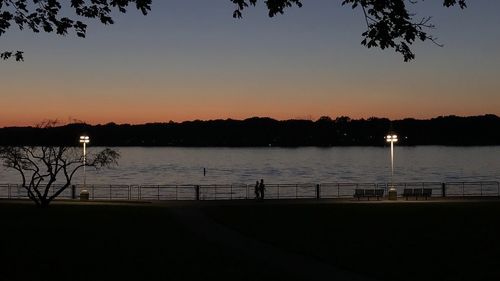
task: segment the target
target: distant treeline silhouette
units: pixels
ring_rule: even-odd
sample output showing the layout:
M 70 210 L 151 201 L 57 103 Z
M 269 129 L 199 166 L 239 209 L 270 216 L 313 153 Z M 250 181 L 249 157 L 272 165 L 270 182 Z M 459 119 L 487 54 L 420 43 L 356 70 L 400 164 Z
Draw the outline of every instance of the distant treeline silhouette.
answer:
M 256 117 L 243 120 L 220 120 L 155 123 L 137 125 L 108 123 L 104 125 L 91 125 L 83 123 L 77 123 L 46 129 L 31 127 L 7 127 L 0 129 L 0 146 L 23 145 L 78 145 L 79 136 L 85 134 L 90 135 L 92 146 L 172 146 L 203 147 L 207 146 L 226 147 L 271 146 L 291 147 L 304 146 L 381 146 L 386 144 L 384 138 L 391 130 L 399 136 L 399 145 L 500 145 L 500 118 L 495 115 L 465 117 L 451 116 L 433 118 L 428 120 L 406 119 L 392 121 L 386 118 L 352 119 L 348 117 L 339 117 L 335 119 L 325 116 L 315 121 L 309 120 L 278 120 Z

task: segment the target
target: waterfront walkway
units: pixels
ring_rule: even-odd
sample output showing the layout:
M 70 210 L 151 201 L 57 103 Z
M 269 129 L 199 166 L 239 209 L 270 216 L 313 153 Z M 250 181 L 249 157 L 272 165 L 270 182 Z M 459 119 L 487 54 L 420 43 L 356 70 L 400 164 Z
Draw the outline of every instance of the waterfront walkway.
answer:
M 282 184 L 266 184 L 265 199 L 350 199 L 357 194 L 362 194 L 361 199 L 365 199 L 370 194 L 372 200 L 376 199 L 374 195 L 386 197 L 390 188 L 395 188 L 400 198 L 406 194 L 409 199 L 414 199 L 416 194 L 421 197 L 437 198 L 492 197 L 500 197 L 500 181 L 482 181 L 480 182 L 417 182 L 383 183 L 327 183 L 315 184 L 311 183 L 293 184 L 286 183 Z M 246 184 L 176 185 L 117 185 L 89 184 L 85 187 L 81 185 L 74 185 L 65 189 L 58 197 L 64 199 L 76 199 L 83 189 L 88 190 L 90 199 L 96 200 L 160 201 L 175 200 L 250 200 L 254 198 L 254 186 Z M 27 191 L 18 184 L 0 184 L 0 198 L 14 199 L 19 198 L 27 198 Z M 55 184 L 48 194 L 53 194 L 59 187 Z
M 288 251 L 283 250 L 271 245 L 262 242 L 236 231 L 216 222 L 212 219 L 204 214 L 204 212 L 198 208 L 185 208 L 179 207 L 170 209 L 180 223 L 192 232 L 217 245 L 230 245 L 234 252 L 249 257 L 249 258 L 266 264 L 271 267 L 295 276 L 300 280 L 335 280 L 369 281 L 374 279 L 355 273 L 339 269 L 315 259 Z

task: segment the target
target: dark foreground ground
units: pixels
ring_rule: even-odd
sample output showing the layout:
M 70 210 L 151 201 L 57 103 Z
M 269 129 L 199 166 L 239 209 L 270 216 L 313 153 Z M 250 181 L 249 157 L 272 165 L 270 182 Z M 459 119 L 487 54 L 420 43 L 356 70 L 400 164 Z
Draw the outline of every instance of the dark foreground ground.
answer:
M 475 202 L 470 201 L 411 203 L 359 203 L 267 202 L 163 204 L 56 204 L 47 209 L 39 209 L 30 204 L 0 201 L 0 281 L 17 280 L 312 280 L 316 279 L 341 280 L 500 280 L 500 200 Z

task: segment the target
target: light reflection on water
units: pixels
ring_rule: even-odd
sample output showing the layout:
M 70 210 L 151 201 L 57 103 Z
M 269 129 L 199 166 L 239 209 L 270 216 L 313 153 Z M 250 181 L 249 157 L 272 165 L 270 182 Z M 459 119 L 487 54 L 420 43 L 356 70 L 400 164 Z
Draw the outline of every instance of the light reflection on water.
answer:
M 390 182 L 390 166 L 389 149 L 385 147 L 282 148 L 183 148 L 161 147 L 152 148 L 134 147 L 118 148 L 122 156 L 116 168 L 98 171 L 87 170 L 87 182 L 93 184 L 232 184 L 236 183 L 253 184 L 257 180 L 263 178 L 268 183 L 316 183 L 339 182 Z M 500 180 L 500 146 L 480 147 L 451 147 L 435 146 L 401 147 L 395 146 L 395 181 L 463 181 Z M 0 183 L 19 183 L 19 176 L 14 172 L 1 168 L 0 173 Z M 74 182 L 79 184 L 82 180 L 81 171 Z M 90 147 L 89 152 L 100 149 Z M 206 168 L 207 174 L 203 176 L 203 168 Z

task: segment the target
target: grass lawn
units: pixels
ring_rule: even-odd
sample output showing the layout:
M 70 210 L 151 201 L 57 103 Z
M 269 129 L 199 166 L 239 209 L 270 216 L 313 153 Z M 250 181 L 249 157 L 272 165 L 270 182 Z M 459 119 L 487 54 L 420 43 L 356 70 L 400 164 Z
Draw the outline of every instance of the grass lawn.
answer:
M 0 201 L 0 281 L 24 280 L 41 280 L 45 281 L 64 280 L 215 280 L 295 280 L 285 273 L 279 272 L 245 256 L 232 251 L 230 246 L 213 245 L 202 236 L 187 232 L 178 221 L 173 218 L 168 208 L 145 205 L 136 206 L 104 205 L 54 205 L 46 209 L 39 209 L 30 204 L 13 204 Z
M 405 203 L 345 204 L 301 204 L 286 205 L 267 202 L 262 204 L 234 206 L 214 206 L 204 207 L 204 212 L 218 222 L 256 239 L 276 246 L 284 250 L 302 254 L 347 270 L 357 272 L 383 280 L 500 280 L 500 201 L 494 202 Z
M 401 203 L 345 204 L 302 204 L 296 200 L 293 205 L 266 201 L 223 204 L 196 204 L 206 216 L 248 237 L 272 245 L 286 253 L 301 254 L 338 268 L 381 280 L 500 280 L 500 202 Z M 47 209 L 40 209 L 30 204 L 0 202 L 0 280 L 189 280 L 297 280 L 290 273 L 261 262 L 254 257 L 234 250 L 232 246 L 213 242 L 203 234 L 190 232 L 167 205 L 77 205 L 57 204 Z

